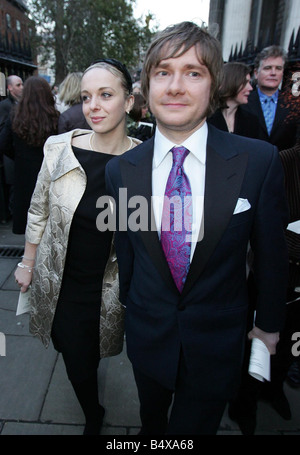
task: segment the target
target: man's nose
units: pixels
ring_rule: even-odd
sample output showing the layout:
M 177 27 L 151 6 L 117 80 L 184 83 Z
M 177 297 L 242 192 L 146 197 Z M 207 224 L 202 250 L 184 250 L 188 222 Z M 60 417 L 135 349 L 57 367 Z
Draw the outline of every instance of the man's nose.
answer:
M 176 95 L 178 93 L 182 93 L 185 91 L 183 77 L 179 74 L 174 73 L 170 78 L 169 84 L 168 87 L 168 92 L 174 94 L 172 95 Z

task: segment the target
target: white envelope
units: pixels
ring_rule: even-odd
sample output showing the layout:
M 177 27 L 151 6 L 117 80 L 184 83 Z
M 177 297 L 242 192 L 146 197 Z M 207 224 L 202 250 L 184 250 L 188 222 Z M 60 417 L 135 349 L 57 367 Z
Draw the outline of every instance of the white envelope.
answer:
M 251 208 L 251 205 L 247 199 L 239 198 L 238 200 L 233 214 L 237 214 L 248 210 Z
M 250 375 L 262 382 L 271 380 L 271 375 L 270 371 L 271 369 L 270 365 L 271 361 L 270 358 L 270 354 L 266 346 L 261 340 L 257 338 L 253 338 L 252 341 L 250 358 L 248 371 Z
M 26 313 L 30 313 L 31 308 L 30 301 L 31 290 L 31 286 L 29 286 L 26 292 L 20 292 L 19 295 L 18 303 L 16 313 L 17 316 Z
M 300 221 L 296 221 L 291 223 L 287 226 L 287 230 L 291 231 L 297 234 L 300 234 Z

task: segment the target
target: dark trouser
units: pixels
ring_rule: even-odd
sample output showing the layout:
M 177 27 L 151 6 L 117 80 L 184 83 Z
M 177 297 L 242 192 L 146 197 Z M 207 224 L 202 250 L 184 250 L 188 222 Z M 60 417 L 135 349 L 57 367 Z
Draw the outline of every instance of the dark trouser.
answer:
M 280 338 L 276 348 L 276 354 L 271 356 L 271 382 L 261 382 L 251 377 L 248 372 L 248 368 L 251 350 L 251 342 L 247 339 L 241 384 L 236 398 L 234 402 L 235 406 L 244 414 L 256 414 L 257 402 L 260 396 L 267 398 L 271 400 L 283 391 L 283 385 L 289 368 L 294 359 L 292 352 L 292 348 L 293 342 L 291 338 L 294 332 L 300 332 L 300 301 L 295 301 L 286 305 L 286 314 L 285 325 L 283 329 L 280 333 Z M 252 308 L 249 313 L 249 325 L 248 330 L 251 330 L 256 299 L 254 281 L 253 283 L 251 274 L 249 277 L 249 289 L 250 301 L 252 304 Z M 297 297 L 293 290 L 288 290 L 287 295 L 287 302 Z
M 294 302 L 287 304 L 286 319 L 285 327 L 280 333 L 280 339 L 277 346 L 275 355 L 271 357 L 271 383 L 267 383 L 266 385 L 270 390 L 270 394 L 275 393 L 282 388 L 290 366 L 295 359 L 293 355 L 292 347 L 295 342 L 291 339 L 293 334 L 300 331 L 300 301 L 294 301 Z M 290 297 L 296 297 L 294 295 Z
M 7 189 L 8 207 L 9 213 L 11 216 L 13 213 L 13 204 L 14 182 L 15 178 L 14 175 L 15 169 L 14 160 L 4 155 L 3 157 L 4 171 L 4 176 L 5 182 Z
M 77 382 L 71 381 L 72 385 L 85 416 L 87 422 L 93 422 L 99 420 L 99 403 L 98 388 L 97 371 L 95 371 L 94 375 L 82 382 Z
M 175 435 L 183 434 L 200 435 L 212 435 L 217 433 L 226 405 L 226 401 L 215 402 L 209 401 L 209 391 L 203 391 L 193 376 L 186 367 L 183 356 L 181 355 L 177 381 L 175 391 L 169 390 L 154 380 L 146 376 L 138 370 L 134 369 L 134 373 L 140 401 L 140 415 L 142 423 L 142 427 L 141 434 L 152 435 L 164 434 Z M 168 416 L 169 411 L 173 398 L 174 398 L 169 417 Z
M 0 222 L 5 222 L 9 219 L 8 200 L 8 192 L 6 182 L 5 184 L 4 170 L 3 166 L 0 161 Z

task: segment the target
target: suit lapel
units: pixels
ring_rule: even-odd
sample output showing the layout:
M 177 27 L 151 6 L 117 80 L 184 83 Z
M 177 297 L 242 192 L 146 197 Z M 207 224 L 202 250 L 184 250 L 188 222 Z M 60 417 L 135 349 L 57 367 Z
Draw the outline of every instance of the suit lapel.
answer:
M 259 91 L 255 90 L 252 96 L 252 100 L 250 94 L 249 103 L 249 107 L 253 107 L 253 113 L 258 116 L 261 125 L 268 141 L 277 133 L 279 126 L 284 120 L 287 114 L 287 110 L 285 108 L 282 104 L 281 98 L 279 93 L 278 103 L 277 103 L 275 115 L 273 124 L 270 136 L 269 136 L 266 125 L 265 119 L 258 92 Z
M 278 102 L 277 103 L 274 121 L 273 124 L 271 134 L 271 136 L 276 135 L 276 133 L 281 124 L 284 120 L 287 115 L 287 110 L 283 104 L 282 106 L 282 100 L 279 92 Z
M 143 197 L 147 203 L 147 207 L 148 225 L 146 230 L 140 230 L 138 233 L 141 237 L 147 251 L 157 269 L 168 285 L 173 291 L 178 292 L 162 249 L 155 224 L 152 203 L 151 204 L 152 188 L 152 168 L 153 154 L 154 138 L 139 146 L 139 154 L 135 154 L 134 159 L 122 159 L 120 164 L 121 168 L 122 180 L 125 188 L 127 188 L 127 197 L 128 201 L 133 197 L 138 195 Z
M 239 196 L 248 159 L 247 154 L 237 154 L 233 152 L 228 147 L 229 155 L 226 157 L 216 151 L 215 147 L 208 143 L 207 149 L 205 191 L 204 204 L 204 237 L 202 241 L 198 242 L 194 254 L 183 292 L 183 297 L 190 290 L 193 284 L 202 272 L 206 264 L 211 256 L 228 224 L 233 213 Z M 219 145 L 220 150 L 226 150 L 226 145 L 223 143 Z

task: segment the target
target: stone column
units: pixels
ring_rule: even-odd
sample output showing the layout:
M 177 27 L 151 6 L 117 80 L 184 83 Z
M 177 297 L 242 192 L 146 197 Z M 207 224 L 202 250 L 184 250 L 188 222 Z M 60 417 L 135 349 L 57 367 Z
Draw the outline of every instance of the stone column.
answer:
M 227 61 L 231 51 L 231 48 L 235 49 L 236 44 L 240 50 L 240 44 L 243 43 L 243 50 L 247 41 L 249 25 L 250 21 L 251 9 L 252 0 L 243 0 L 243 3 L 239 0 L 227 0 L 225 7 L 223 26 L 222 42 L 223 54 L 224 61 Z

